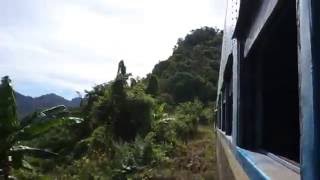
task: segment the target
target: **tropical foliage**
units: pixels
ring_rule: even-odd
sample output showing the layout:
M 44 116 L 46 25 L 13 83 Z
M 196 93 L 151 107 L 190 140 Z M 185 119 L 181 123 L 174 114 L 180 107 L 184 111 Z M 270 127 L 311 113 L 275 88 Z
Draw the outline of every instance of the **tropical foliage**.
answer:
M 81 121 L 81 118 L 70 117 L 66 117 L 68 112 L 65 106 L 58 106 L 45 110 L 41 112 L 37 112 L 27 117 L 20 122 L 18 121 L 14 94 L 13 90 L 10 84 L 11 81 L 8 76 L 2 77 L 0 88 L 0 141 L 1 145 L 0 150 L 0 166 L 4 179 L 9 179 L 10 167 L 32 169 L 31 165 L 22 157 L 27 156 L 31 156 L 43 158 L 49 158 L 57 156 L 58 154 L 48 151 L 22 145 L 22 141 L 30 140 L 46 132 L 54 127 L 65 124 L 77 123 Z
M 7 145 L 0 148 L 3 170 L 8 166 L 9 156 L 13 157 L 13 152 L 24 152 L 30 155 L 36 153 L 46 155 L 37 157 L 57 157 L 52 159 L 40 160 L 36 158 L 26 157 L 30 165 L 12 172 L 19 179 L 146 179 L 159 178 L 184 179 L 188 177 L 214 179 L 214 149 L 212 144 L 214 136 L 210 125 L 213 120 L 213 108 L 218 70 L 222 31 L 206 27 L 194 30 L 183 39 L 179 39 L 172 55 L 168 59 L 157 64 L 151 73 L 145 78 L 134 78 L 128 72 L 123 60 L 119 61 L 117 75 L 113 80 L 96 86 L 86 93 L 81 102 L 81 107 L 67 111 L 65 107 L 61 106 L 35 113 L 27 117 L 20 122 L 16 119 L 14 98 L 9 79 L 4 77 L 0 90 L 0 97 L 6 97 L 6 101 L 0 101 L 0 123 L 1 143 Z M 82 121 L 76 118 L 67 118 L 69 115 L 83 117 Z M 23 165 L 22 156 L 17 156 L 22 165 Z M 32 144 L 36 149 L 27 147 Z M 33 165 L 32 171 L 26 170 Z M 48 150 L 40 151 L 41 147 Z

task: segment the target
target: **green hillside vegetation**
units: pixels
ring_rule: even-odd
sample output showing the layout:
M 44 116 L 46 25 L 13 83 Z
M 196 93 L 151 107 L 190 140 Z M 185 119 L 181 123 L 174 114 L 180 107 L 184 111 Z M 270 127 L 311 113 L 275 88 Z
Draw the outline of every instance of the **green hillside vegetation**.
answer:
M 194 30 L 183 39 L 179 39 L 177 44 L 168 60 L 159 62 L 148 76 L 142 79 L 133 79 L 125 66 L 124 60 L 119 62 L 117 75 L 112 81 L 95 86 L 91 91 L 87 91 L 81 102 L 81 107 L 72 109 L 70 115 L 84 119 L 81 123 L 63 125 L 52 129 L 45 134 L 24 142 L 24 145 L 28 145 L 49 150 L 60 155 L 53 159 L 38 159 L 26 156 L 31 168 L 15 168 L 10 173 L 19 179 L 127 179 L 215 179 L 215 154 L 213 125 L 213 101 L 215 100 L 222 32 L 212 28 L 205 27 L 200 29 Z
M 173 53 L 167 60 L 160 62 L 153 68 L 152 75 L 157 75 L 160 86 L 160 92 L 162 96 L 172 99 L 175 104 L 178 103 L 192 100 L 197 97 L 203 102 L 207 103 L 215 100 L 217 84 L 219 72 L 220 53 L 222 38 L 222 32 L 212 28 L 206 27 L 194 30 L 183 39 L 180 38 L 174 48 Z

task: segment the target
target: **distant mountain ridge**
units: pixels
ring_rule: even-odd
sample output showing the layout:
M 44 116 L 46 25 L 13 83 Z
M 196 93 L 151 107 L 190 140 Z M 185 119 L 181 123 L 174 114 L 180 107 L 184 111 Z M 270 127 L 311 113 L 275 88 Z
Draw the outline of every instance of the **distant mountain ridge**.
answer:
M 70 101 L 60 96 L 53 93 L 48 94 L 33 98 L 33 97 L 23 95 L 23 94 L 16 92 L 15 91 L 15 95 L 17 106 L 18 115 L 20 118 L 25 116 L 35 111 L 47 108 L 58 105 L 64 105 L 68 107 L 78 107 L 80 106 L 81 98 L 74 98 Z

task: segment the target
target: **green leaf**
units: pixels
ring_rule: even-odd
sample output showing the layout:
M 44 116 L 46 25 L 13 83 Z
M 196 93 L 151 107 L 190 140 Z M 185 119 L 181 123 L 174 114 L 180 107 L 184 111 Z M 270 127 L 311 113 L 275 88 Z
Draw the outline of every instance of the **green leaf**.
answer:
M 46 132 L 55 127 L 65 125 L 70 125 L 79 123 L 83 121 L 83 119 L 75 117 L 64 117 L 66 118 L 52 119 L 46 119 L 41 121 L 35 122 L 26 126 L 18 131 L 15 135 L 16 140 L 18 141 L 27 140 L 33 139 L 33 138 Z
M 29 147 L 27 146 L 19 145 L 11 148 L 9 154 L 11 154 L 13 158 L 14 157 L 20 157 L 21 160 L 23 156 L 24 155 L 29 156 L 46 159 L 51 158 L 57 157 L 59 155 L 50 151 L 36 148 Z

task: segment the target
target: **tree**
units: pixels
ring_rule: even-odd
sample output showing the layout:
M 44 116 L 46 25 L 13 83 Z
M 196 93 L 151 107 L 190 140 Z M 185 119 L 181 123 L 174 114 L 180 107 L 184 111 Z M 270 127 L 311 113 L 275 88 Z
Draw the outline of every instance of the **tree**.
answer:
M 150 96 L 145 94 L 142 82 L 136 82 L 130 88 L 127 83 L 128 77 L 132 74 L 128 74 L 125 70 L 125 65 L 123 61 L 120 61 L 117 75 L 114 81 L 110 83 L 109 88 L 105 90 L 104 95 L 99 97 L 92 111 L 93 119 L 101 123 L 105 124 L 107 133 L 112 132 L 116 139 L 120 139 L 126 141 L 130 141 L 134 140 L 137 134 L 143 134 L 147 132 L 151 125 L 153 100 Z
M 124 62 L 125 61 L 121 60 L 118 65 L 118 67 L 117 76 L 121 75 L 125 75 L 126 73 L 126 68 L 124 64 Z
M 111 103 L 107 103 L 107 107 L 112 110 L 106 110 L 110 113 L 108 115 L 111 122 L 114 133 L 116 137 L 120 137 L 122 140 L 129 141 L 134 140 L 135 136 L 139 133 L 144 131 L 149 128 L 149 124 L 151 113 L 151 104 L 148 98 L 145 98 L 143 94 L 135 95 L 128 96 L 127 89 L 126 90 L 128 77 L 132 75 L 126 73 L 126 68 L 122 59 L 119 64 L 117 77 L 111 86 L 111 96 L 109 102 Z
M 158 81 L 157 77 L 155 75 L 151 75 L 149 79 L 148 85 L 146 91 L 146 93 L 151 95 L 155 96 L 157 95 L 159 90 Z
M 133 78 L 130 78 L 130 87 L 132 87 L 136 85 L 137 84 L 137 80 Z
M 0 145 L 0 168 L 2 171 L 4 179 L 9 179 L 9 176 L 11 167 L 16 168 L 25 168 L 30 169 L 31 167 L 23 158 L 25 155 L 43 158 L 48 158 L 56 156 L 58 154 L 52 152 L 22 145 L 20 141 L 29 140 L 46 132 L 52 128 L 61 125 L 72 123 L 79 123 L 83 119 L 72 117 L 67 116 L 68 112 L 65 106 L 61 105 L 43 111 L 39 113 L 36 112 L 23 119 L 20 123 L 17 117 L 14 92 L 10 84 L 11 80 L 8 76 L 2 78 L 0 86 Z
M 203 86 L 204 88 L 204 83 L 202 79 L 198 76 L 190 73 L 184 72 L 178 72 L 173 75 L 168 81 L 169 81 L 168 86 L 168 92 L 173 95 L 175 102 L 178 103 L 182 102 L 191 101 L 196 97 L 202 96 L 201 95 L 200 91 L 201 93 Z
M 133 74 L 129 73 L 126 73 L 126 67 L 123 60 L 121 60 L 118 65 L 118 69 L 117 73 L 116 80 L 122 80 L 125 86 L 126 84 L 127 86 L 127 82 L 128 78 Z

